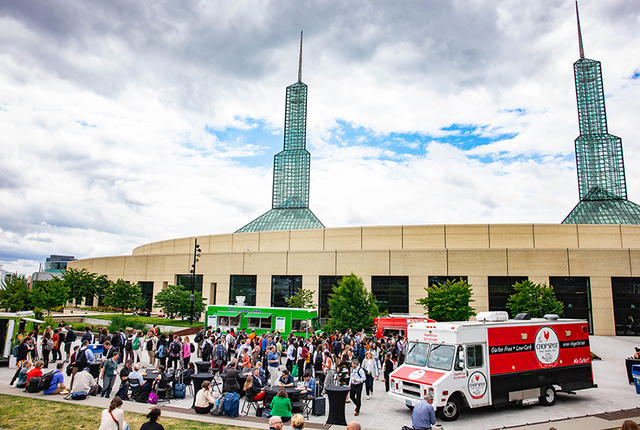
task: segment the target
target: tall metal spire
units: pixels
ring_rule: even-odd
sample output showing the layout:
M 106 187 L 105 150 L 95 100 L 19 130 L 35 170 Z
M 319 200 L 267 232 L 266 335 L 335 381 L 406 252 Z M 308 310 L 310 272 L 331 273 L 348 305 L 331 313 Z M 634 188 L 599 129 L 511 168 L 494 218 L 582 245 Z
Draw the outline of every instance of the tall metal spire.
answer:
M 300 39 L 300 45 L 299 58 L 298 77 L 298 82 L 302 82 L 302 50 L 303 34 L 303 30 L 301 30 Z
M 580 58 L 582 59 L 585 58 L 584 55 L 583 43 L 581 29 L 579 16 L 578 5 L 578 1 L 576 0 L 575 3 L 576 10 L 577 24 L 578 35 L 579 47 Z

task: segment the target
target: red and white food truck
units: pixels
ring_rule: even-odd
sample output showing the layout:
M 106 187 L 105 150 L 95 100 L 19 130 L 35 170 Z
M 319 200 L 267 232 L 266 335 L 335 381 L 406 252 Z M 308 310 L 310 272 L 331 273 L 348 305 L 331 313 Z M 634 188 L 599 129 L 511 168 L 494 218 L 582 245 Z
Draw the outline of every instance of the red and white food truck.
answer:
M 555 315 L 548 315 L 543 318 L 520 320 L 508 320 L 507 312 L 480 312 L 477 317 L 477 321 L 432 323 L 424 322 L 410 324 L 408 328 L 408 344 L 405 362 L 390 375 L 390 395 L 412 407 L 428 392 L 433 394 L 433 403 L 444 420 L 451 421 L 457 419 L 462 409 L 519 402 L 526 404 L 538 402 L 544 405 L 551 405 L 555 403 L 557 391 L 572 393 L 576 390 L 598 387 L 593 382 L 587 320 L 560 319 Z
M 385 336 L 399 335 L 405 337 L 406 335 L 408 325 L 412 323 L 425 321 L 428 322 L 436 322 L 423 315 L 414 315 L 393 314 L 383 317 L 378 317 L 374 318 L 373 333 L 379 339 Z

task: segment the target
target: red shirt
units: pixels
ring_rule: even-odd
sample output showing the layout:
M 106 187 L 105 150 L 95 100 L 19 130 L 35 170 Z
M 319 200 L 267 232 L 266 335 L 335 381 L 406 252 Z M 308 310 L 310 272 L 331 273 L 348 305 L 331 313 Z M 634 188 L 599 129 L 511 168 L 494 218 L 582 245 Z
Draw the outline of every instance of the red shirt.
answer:
M 27 384 L 29 384 L 30 379 L 35 376 L 40 377 L 44 374 L 43 373 L 42 370 L 36 367 L 35 367 L 29 371 L 27 375 Z

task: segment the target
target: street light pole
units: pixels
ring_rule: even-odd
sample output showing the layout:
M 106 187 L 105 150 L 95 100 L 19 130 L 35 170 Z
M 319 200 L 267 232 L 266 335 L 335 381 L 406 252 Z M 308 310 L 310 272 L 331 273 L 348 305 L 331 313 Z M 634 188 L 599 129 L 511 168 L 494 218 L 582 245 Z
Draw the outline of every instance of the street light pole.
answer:
M 197 237 L 194 241 L 194 250 L 193 263 L 190 270 L 191 276 L 190 312 L 190 316 L 189 321 L 191 326 L 193 323 L 194 303 L 195 299 L 195 284 L 196 268 L 196 264 L 199 260 L 198 257 L 200 257 L 200 247 L 197 242 Z

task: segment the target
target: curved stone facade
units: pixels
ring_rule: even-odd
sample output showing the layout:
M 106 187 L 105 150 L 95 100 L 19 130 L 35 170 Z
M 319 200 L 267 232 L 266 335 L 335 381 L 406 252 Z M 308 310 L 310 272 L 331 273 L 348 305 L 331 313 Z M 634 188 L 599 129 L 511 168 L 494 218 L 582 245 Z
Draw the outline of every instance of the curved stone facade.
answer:
M 526 277 L 532 281 L 549 283 L 551 279 L 579 279 L 588 286 L 587 296 L 594 334 L 615 335 L 612 278 L 631 278 L 640 275 L 640 226 L 630 225 L 493 224 L 476 225 L 440 225 L 336 228 L 211 235 L 197 237 L 202 253 L 196 272 L 202 276 L 202 291 L 208 303 L 225 304 L 229 302 L 230 278 L 234 275 L 251 275 L 255 277 L 255 301 L 258 306 L 270 306 L 272 302 L 272 284 L 274 276 L 300 276 L 303 288 L 314 290 L 318 301 L 319 277 L 346 275 L 352 272 L 363 278 L 365 285 L 371 289 L 373 278 L 398 277 L 408 284 L 408 311 L 414 313 L 423 311 L 414 301 L 423 296 L 430 276 L 465 276 L 473 287 L 476 311 L 489 309 L 490 281 L 504 277 Z M 133 249 L 132 255 L 84 259 L 72 262 L 68 266 L 106 275 L 113 280 L 120 278 L 133 282 L 153 282 L 154 294 L 167 285 L 175 284 L 177 275 L 189 273 L 193 250 L 194 236 L 151 243 Z

